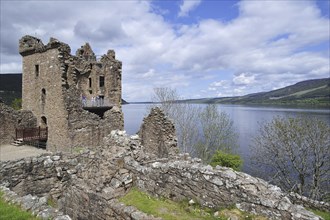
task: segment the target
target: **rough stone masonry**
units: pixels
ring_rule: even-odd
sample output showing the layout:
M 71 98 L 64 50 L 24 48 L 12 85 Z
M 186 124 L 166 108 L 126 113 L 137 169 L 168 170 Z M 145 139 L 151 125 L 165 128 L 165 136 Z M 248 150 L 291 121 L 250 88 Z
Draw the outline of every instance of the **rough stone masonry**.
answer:
M 50 198 L 55 201 L 59 212 L 74 219 L 158 219 L 145 214 L 132 207 L 119 203 L 118 198 L 122 196 L 133 186 L 156 196 L 168 198 L 174 200 L 191 199 L 207 207 L 213 208 L 235 206 L 240 209 L 268 217 L 270 219 L 321 219 L 301 206 L 296 204 L 288 194 L 283 193 L 281 189 L 262 180 L 241 172 L 237 172 L 232 169 L 218 166 L 214 168 L 202 164 L 200 159 L 190 157 L 186 154 L 168 154 L 168 157 L 159 157 L 163 151 L 159 148 L 150 149 L 142 144 L 141 138 L 136 135 L 128 137 L 124 131 L 115 130 L 103 139 L 102 147 L 74 154 L 62 153 L 49 154 L 38 157 L 0 163 L 0 183 L 8 189 L 25 198 L 31 198 L 37 196 L 36 202 L 43 198 Z M 154 114 L 160 110 L 156 108 L 146 122 L 155 126 L 161 121 L 170 121 L 162 114 Z M 305 199 L 304 206 L 315 207 L 329 211 L 329 204 Z M 149 140 L 155 137 L 146 135 L 144 139 Z M 35 213 L 40 216 L 45 215 L 45 211 Z M 167 134 L 168 138 L 175 134 Z M 34 206 L 30 205 L 30 211 Z M 154 151 L 160 149 L 161 152 Z
M 155 196 L 178 200 L 186 199 L 193 200 L 206 207 L 215 208 L 232 206 L 273 219 L 321 219 L 307 210 L 303 206 L 329 211 L 329 204 L 310 200 L 293 194 L 285 194 L 277 187 L 247 174 L 219 166 L 215 168 L 202 164 L 200 159 L 190 158 L 188 154 L 178 154 L 174 123 L 158 108 L 152 109 L 150 115 L 145 118 L 137 135 L 128 137 L 123 129 L 123 118 L 121 108 L 121 62 L 115 59 L 115 53 L 111 50 L 98 61 L 89 44 L 84 45 L 76 52 L 76 56 L 71 55 L 69 46 L 53 38 L 45 46 L 40 39 L 25 35 L 20 41 L 19 51 L 23 58 L 23 111 L 18 112 L 0 104 L 0 118 L 9 129 L 0 126 L 1 135 L 8 137 L 5 141 L 11 138 L 14 127 L 48 126 L 49 133 L 47 149 L 53 151 L 41 156 L 13 161 L 0 162 L 0 184 L 7 200 L 20 204 L 24 208 L 31 211 L 43 219 L 87 219 L 126 219 L 147 220 L 160 219 L 153 216 L 149 216 L 133 207 L 122 204 L 117 200 L 134 186 Z M 112 104 L 110 109 L 104 112 L 103 118 L 84 109 L 84 99 L 91 100 L 95 95 Z M 47 200 L 54 201 L 56 208 L 47 206 Z M 76 149 L 86 149 L 81 153 Z
M 98 147 L 102 138 L 109 134 L 111 130 L 119 129 L 123 129 L 123 117 L 121 107 L 121 73 L 122 65 L 121 61 L 116 60 L 114 51 L 110 50 L 98 60 L 88 43 L 78 49 L 75 56 L 70 54 L 71 50 L 68 45 L 52 37 L 48 44 L 44 45 L 40 39 L 30 36 L 24 36 L 19 41 L 19 52 L 22 56 L 23 60 L 23 75 L 22 102 L 23 110 L 27 111 L 31 111 L 37 120 L 37 126 L 48 127 L 48 134 L 47 149 L 54 151 L 71 151 L 76 147 Z M 104 113 L 102 118 L 97 115 L 85 110 L 87 107 L 109 110 Z

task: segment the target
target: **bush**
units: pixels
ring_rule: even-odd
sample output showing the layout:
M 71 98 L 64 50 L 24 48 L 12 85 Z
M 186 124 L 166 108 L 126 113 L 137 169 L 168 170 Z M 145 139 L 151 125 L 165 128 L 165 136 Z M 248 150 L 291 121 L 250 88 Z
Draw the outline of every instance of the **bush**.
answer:
M 243 161 L 240 156 L 235 154 L 225 153 L 221 151 L 216 151 L 216 153 L 212 156 L 211 160 L 210 165 L 214 167 L 218 165 L 231 168 L 237 171 L 239 171 L 240 170 L 243 163 Z
M 22 99 L 20 98 L 16 98 L 12 101 L 11 106 L 12 108 L 16 110 L 20 110 L 22 107 Z

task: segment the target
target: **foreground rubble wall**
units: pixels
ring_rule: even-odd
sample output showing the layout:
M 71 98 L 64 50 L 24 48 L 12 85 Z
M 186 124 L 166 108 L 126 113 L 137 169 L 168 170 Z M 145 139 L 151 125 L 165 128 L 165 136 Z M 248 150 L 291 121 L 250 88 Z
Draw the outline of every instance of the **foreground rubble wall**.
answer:
M 277 187 L 269 184 L 262 180 L 241 172 L 237 172 L 232 169 L 218 166 L 215 168 L 201 164 L 198 159 L 184 159 L 184 155 L 182 159 L 178 158 L 167 161 L 157 161 L 141 166 L 132 163 L 131 167 L 136 167 L 133 172 L 140 171 L 135 174 L 137 179 L 135 183 L 140 189 L 154 195 L 180 201 L 184 199 L 192 200 L 204 206 L 212 208 L 237 206 L 239 209 L 260 215 L 266 216 L 271 219 L 318 219 L 315 215 L 298 205 L 292 203 L 288 196 Z M 329 204 L 317 202 L 313 204 L 318 204 L 317 208 L 329 211 Z
M 218 167 L 214 168 L 201 164 L 199 159 L 192 159 L 187 155 L 179 155 L 175 157 L 157 159 L 149 155 L 136 136 L 131 138 L 127 137 L 124 132 L 115 131 L 105 140 L 107 144 L 98 151 L 86 151 L 80 154 L 71 155 L 52 154 L 15 161 L 0 162 L 0 184 L 4 184 L 9 188 L 22 196 L 29 195 L 48 196 L 54 199 L 57 203 L 59 210 L 73 219 L 156 219 L 146 215 L 133 208 L 120 203 L 117 199 L 125 194 L 132 186 L 136 186 L 142 190 L 157 196 L 169 198 L 175 200 L 192 199 L 204 206 L 216 208 L 235 205 L 240 209 L 266 216 L 272 219 L 321 219 L 302 207 L 294 204 L 278 187 L 268 184 L 262 180 L 243 173 L 234 171 L 230 168 Z M 323 208 L 329 209 L 329 204 L 323 204 Z
M 59 211 L 73 219 L 131 219 L 142 220 L 147 219 L 152 220 L 157 218 L 145 214 L 132 207 L 120 203 L 117 199 L 124 195 L 134 186 L 157 197 L 163 197 L 178 201 L 185 200 L 192 200 L 206 207 L 217 209 L 224 207 L 231 207 L 235 206 L 239 209 L 267 217 L 271 219 L 320 219 L 319 217 L 308 211 L 301 205 L 294 204 L 295 199 L 293 200 L 279 188 L 264 181 L 241 172 L 237 172 L 232 169 L 218 166 L 215 168 L 202 164 L 200 159 L 191 157 L 187 154 L 170 154 L 166 157 L 153 146 L 140 144 L 144 141 L 156 136 L 149 134 L 141 138 L 137 135 L 128 137 L 125 131 L 114 130 L 104 137 L 99 148 L 71 154 L 65 153 L 51 153 L 37 157 L 23 159 L 15 161 L 0 162 L 0 184 L 5 186 L 19 195 L 29 198 L 36 196 L 51 198 L 56 201 Z M 298 204 L 323 210 L 330 211 L 330 204 L 319 202 L 304 199 L 300 199 Z M 147 125 L 155 120 L 148 120 L 154 117 L 156 122 L 167 120 L 163 115 L 152 111 L 151 117 L 147 117 Z M 167 132 L 167 127 L 171 123 L 163 123 L 165 128 L 158 124 L 158 135 L 163 135 L 161 131 Z M 170 145 L 173 153 L 176 147 Z M 172 134 L 169 139 L 163 141 L 172 140 Z

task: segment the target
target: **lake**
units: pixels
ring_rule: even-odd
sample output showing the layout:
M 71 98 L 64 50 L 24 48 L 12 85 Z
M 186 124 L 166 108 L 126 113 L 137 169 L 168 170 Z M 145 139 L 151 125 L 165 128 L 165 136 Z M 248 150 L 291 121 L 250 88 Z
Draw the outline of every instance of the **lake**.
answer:
M 310 116 L 316 117 L 326 122 L 330 126 L 330 109 L 313 109 L 297 108 L 275 107 L 256 106 L 236 105 L 229 105 L 219 104 L 218 109 L 226 112 L 230 116 L 239 135 L 239 139 L 238 141 L 239 147 L 238 152 L 243 159 L 244 163 L 242 170 L 247 173 L 252 173 L 250 159 L 250 146 L 252 142 L 252 138 L 257 134 L 260 124 L 262 123 L 271 121 L 275 116 L 292 117 L 298 116 L 302 114 L 306 114 Z M 126 105 L 123 105 L 124 118 L 125 122 L 125 129 L 127 133 L 131 135 L 136 133 L 139 129 L 142 123 L 143 118 L 147 115 L 150 105 L 146 104 L 130 104 Z M 202 107 L 207 105 L 200 104 Z

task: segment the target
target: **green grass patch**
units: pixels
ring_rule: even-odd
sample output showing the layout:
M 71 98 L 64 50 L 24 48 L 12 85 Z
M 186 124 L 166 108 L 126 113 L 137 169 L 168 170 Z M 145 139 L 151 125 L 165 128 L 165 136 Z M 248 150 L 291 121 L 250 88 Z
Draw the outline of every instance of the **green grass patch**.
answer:
M 3 192 L 0 191 L 0 220 L 36 220 L 40 219 L 34 216 L 29 212 L 27 211 L 23 211 L 19 206 L 7 203 L 3 198 Z
M 327 212 L 314 209 L 308 209 L 308 210 L 321 217 L 325 220 L 330 220 L 330 212 Z
M 201 207 L 197 204 L 189 205 L 188 201 L 176 202 L 167 199 L 161 198 L 161 199 L 153 197 L 147 194 L 140 191 L 136 188 L 132 188 L 125 196 L 119 199 L 122 202 L 127 205 L 136 207 L 139 210 L 147 214 L 162 218 L 165 220 L 226 220 L 230 217 L 238 217 L 235 219 L 250 220 L 265 220 L 266 218 L 258 216 L 253 215 L 239 210 L 235 208 L 226 209 L 218 210 L 213 210 Z M 218 211 L 218 215 L 214 217 L 214 213 Z

